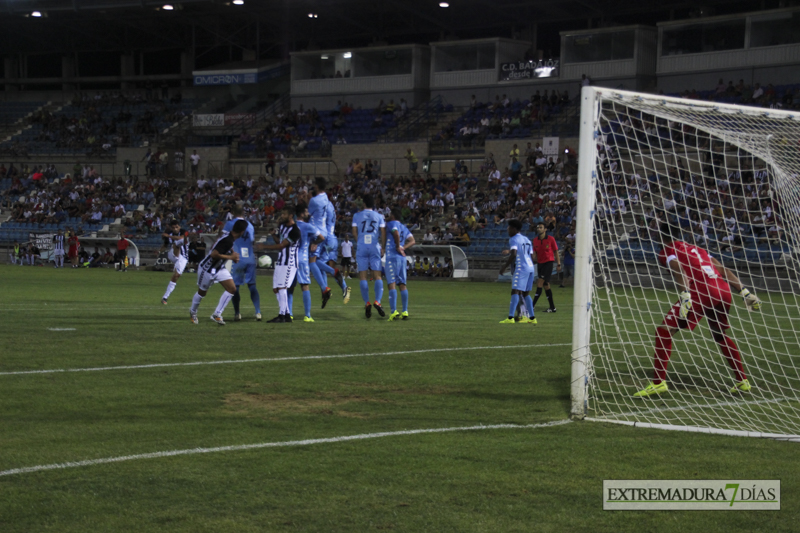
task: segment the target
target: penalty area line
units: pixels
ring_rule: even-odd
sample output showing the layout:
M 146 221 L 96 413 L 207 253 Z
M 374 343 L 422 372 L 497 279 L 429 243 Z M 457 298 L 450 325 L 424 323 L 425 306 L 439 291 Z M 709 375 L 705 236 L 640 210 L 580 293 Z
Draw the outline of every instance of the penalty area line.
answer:
M 454 347 L 401 351 L 327 355 L 245 359 L 233 360 L 203 361 L 176 363 L 158 363 L 138 365 L 127 365 L 100 367 L 34 370 L 0 372 L 0 376 L 87 372 L 94 372 L 118 370 L 129 370 L 174 367 L 218 365 L 270 362 L 316 360 L 402 355 L 455 351 L 497 350 L 504 349 L 559 347 L 571 346 L 571 343 L 555 343 L 553 344 L 535 344 L 496 346 L 462 347 Z
M 572 420 L 566 419 L 551 422 L 525 425 L 509 424 L 481 425 L 461 427 L 421 429 L 361 434 L 328 438 L 324 438 L 289 441 L 190 449 L 176 450 L 71 462 L 26 467 L 0 471 L 0 477 L 31 473 L 43 471 L 56 470 L 122 462 L 180 456 L 224 452 L 231 452 L 270 448 L 306 446 L 311 445 L 328 444 L 389 437 L 467 431 L 478 431 L 508 429 L 534 429 L 551 427 L 569 424 Z

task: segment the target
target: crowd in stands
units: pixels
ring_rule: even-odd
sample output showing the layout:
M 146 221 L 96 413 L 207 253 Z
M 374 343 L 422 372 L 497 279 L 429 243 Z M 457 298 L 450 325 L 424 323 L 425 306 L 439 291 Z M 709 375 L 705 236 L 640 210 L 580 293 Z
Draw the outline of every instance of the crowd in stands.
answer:
M 202 176 L 188 184 L 155 176 L 149 178 L 100 176 L 88 165 L 77 164 L 73 173 L 57 178 L 54 168 L 0 168 L 0 182 L 9 185 L 1 191 L 13 221 L 45 225 L 71 226 L 81 234 L 84 226 L 97 223 L 112 224 L 118 219 L 125 226 L 124 233 L 134 239 L 156 239 L 170 219 L 178 219 L 188 228 L 198 233 L 213 233 L 224 223 L 231 205 L 238 203 L 244 207 L 245 215 L 258 229 L 275 223 L 277 212 L 285 205 L 308 199 L 312 189 L 313 176 L 290 177 L 278 171 L 276 176 L 207 179 Z M 386 215 L 393 206 L 400 207 L 403 221 L 413 230 L 424 233 L 419 240 L 425 244 L 452 244 L 467 247 L 477 231 L 488 225 L 502 224 L 510 218 L 520 219 L 532 227 L 540 221 L 560 240 L 574 237 L 571 224 L 575 206 L 575 159 L 546 158 L 536 151 L 526 171 L 517 172 L 511 168 L 498 169 L 493 157 L 488 156 L 479 175 L 470 174 L 460 161 L 448 172 L 436 176 L 419 174 L 391 175 L 383 174 L 377 161 L 361 165 L 359 160 L 342 181 L 332 183 L 328 190 L 338 210 L 337 234 L 343 235 L 351 232 L 352 215 L 361 209 L 361 196 L 373 195 L 377 209 Z
M 775 87 L 771 82 L 764 86 L 757 82 L 750 86 L 741 79 L 735 85 L 732 79 L 726 84 L 721 77 L 716 87 L 712 89 L 697 91 L 696 89 L 686 90 L 676 96 L 680 96 L 684 98 L 700 100 L 709 100 L 733 104 L 780 108 L 790 110 L 800 109 L 800 85 L 783 85 Z
M 161 129 L 187 116 L 190 112 L 182 103 L 181 94 L 177 93 L 170 98 L 167 93 L 150 90 L 143 92 L 98 92 L 93 95 L 86 93 L 77 93 L 69 104 L 57 111 L 41 110 L 35 112 L 28 120 L 32 128 L 22 132 L 3 147 L 13 155 L 27 156 L 31 153 L 69 150 L 99 156 L 113 153 L 114 147 L 136 145 L 144 139 L 156 137 Z
M 666 136 L 698 149 L 699 158 L 691 168 L 680 157 L 667 164 L 664 171 L 645 170 L 639 165 L 624 162 L 620 155 L 620 135 L 625 136 L 628 144 L 637 142 L 646 135 L 639 131 L 668 126 L 651 116 L 643 115 L 605 126 L 611 130 L 620 125 L 619 133 L 606 136 L 606 141 L 598 144 L 602 162 L 601 180 L 606 194 L 598 197 L 597 219 L 601 227 L 608 228 L 611 222 L 620 223 L 624 214 L 640 206 L 642 217 L 637 235 L 631 235 L 631 242 L 640 242 L 646 247 L 655 240 L 661 224 L 667 222 L 680 227 L 686 241 L 695 242 L 713 251 L 737 254 L 760 249 L 783 249 L 786 244 L 782 220 L 784 209 L 778 197 L 773 194 L 769 169 L 763 161 L 752 155 L 705 133 L 683 125 L 674 125 Z
M 560 112 L 563 107 L 570 105 L 570 99 L 568 91 L 561 92 L 544 90 L 544 95 L 538 90 L 527 100 L 522 101 L 518 99 L 512 100 L 505 94 L 496 96 L 494 102 L 478 102 L 474 94 L 472 95 L 469 108 L 463 115 L 448 125 L 433 137 L 433 141 L 446 141 L 452 139 L 480 145 L 484 139 L 504 138 L 518 136 L 523 137 L 529 134 L 531 129 L 536 128 L 549 120 L 551 116 Z
M 409 111 L 405 99 L 401 99 L 398 105 L 392 99 L 387 103 L 382 100 L 374 110 L 355 108 L 346 102 L 339 101 L 333 110 L 318 111 L 314 107 L 307 111 L 301 104 L 297 110 L 281 110 L 260 130 L 255 132 L 243 131 L 238 140 L 239 152 L 255 152 L 255 155 L 266 157 L 268 161 L 274 161 L 286 155 L 300 155 L 305 152 L 317 152 L 322 156 L 330 156 L 332 144 L 344 144 L 356 142 L 373 142 L 379 134 L 384 133 Z

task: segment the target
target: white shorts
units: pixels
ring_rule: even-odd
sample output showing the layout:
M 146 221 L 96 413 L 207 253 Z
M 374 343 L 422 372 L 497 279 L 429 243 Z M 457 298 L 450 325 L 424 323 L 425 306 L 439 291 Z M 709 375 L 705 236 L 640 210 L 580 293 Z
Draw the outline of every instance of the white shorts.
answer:
M 172 251 L 168 251 L 168 258 L 173 262 L 174 266 L 174 270 L 178 275 L 182 275 L 187 265 L 188 259 L 182 256 L 175 256 Z
M 227 269 L 223 268 L 215 272 L 207 272 L 202 269 L 198 269 L 198 286 L 199 290 L 206 291 L 215 283 L 220 283 L 220 282 L 233 279 L 230 273 Z
M 58 249 L 54 250 L 54 256 L 59 257 L 63 257 L 65 254 L 64 250 L 62 249 Z
M 297 271 L 297 267 L 293 265 L 277 265 L 275 268 L 273 278 L 273 289 L 284 288 L 289 288 L 294 281 Z

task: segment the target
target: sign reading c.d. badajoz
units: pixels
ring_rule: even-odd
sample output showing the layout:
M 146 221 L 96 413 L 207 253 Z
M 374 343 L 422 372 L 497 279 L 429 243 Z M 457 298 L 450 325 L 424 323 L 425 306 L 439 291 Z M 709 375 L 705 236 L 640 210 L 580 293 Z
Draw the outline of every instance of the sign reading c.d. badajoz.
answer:
M 603 480 L 603 510 L 780 510 L 780 480 Z

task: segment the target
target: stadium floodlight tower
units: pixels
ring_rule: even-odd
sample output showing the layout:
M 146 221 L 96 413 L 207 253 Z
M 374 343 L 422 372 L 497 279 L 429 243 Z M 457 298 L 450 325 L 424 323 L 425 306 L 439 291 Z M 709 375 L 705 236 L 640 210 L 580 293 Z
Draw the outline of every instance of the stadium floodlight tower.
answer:
M 800 114 L 786 110 L 662 96 L 595 87 L 583 87 L 581 101 L 571 397 L 572 417 L 648 427 L 734 435 L 798 439 L 800 430 Z M 679 292 L 690 292 L 692 307 L 681 310 Z M 717 301 L 702 292 L 711 284 L 721 289 Z M 683 257 L 671 252 L 682 245 Z M 780 93 L 770 101 L 778 108 Z

